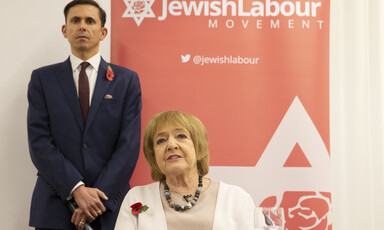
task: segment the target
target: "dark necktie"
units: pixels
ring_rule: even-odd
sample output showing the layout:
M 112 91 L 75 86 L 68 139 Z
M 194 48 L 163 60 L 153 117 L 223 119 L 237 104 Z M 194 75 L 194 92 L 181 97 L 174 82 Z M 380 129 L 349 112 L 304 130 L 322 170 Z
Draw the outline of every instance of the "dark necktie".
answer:
M 79 80 L 78 84 L 79 90 L 79 99 L 84 123 L 85 125 L 86 121 L 89 109 L 89 85 L 88 78 L 86 73 L 86 69 L 89 64 L 88 62 L 85 62 L 81 63 L 81 70 L 79 76 Z

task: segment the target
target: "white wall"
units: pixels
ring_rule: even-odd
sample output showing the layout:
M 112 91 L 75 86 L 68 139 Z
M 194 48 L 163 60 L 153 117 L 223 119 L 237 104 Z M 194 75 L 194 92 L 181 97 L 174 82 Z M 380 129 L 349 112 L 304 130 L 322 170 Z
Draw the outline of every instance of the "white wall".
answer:
M 64 23 L 63 9 L 70 0 L 33 0 L 9 1 L 1 0 L 0 15 L 0 27 L 1 35 L 0 50 L 1 54 L 0 67 L 3 73 L 0 79 L 0 178 L 0 195 L 1 201 L 0 210 L 1 229 L 17 230 L 32 229 L 28 227 L 30 202 L 32 192 L 36 178 L 36 170 L 30 160 L 27 139 L 26 124 L 27 106 L 27 88 L 32 70 L 45 65 L 63 61 L 68 57 L 70 50 L 68 42 L 61 34 L 61 27 Z M 110 60 L 110 35 L 101 43 L 101 54 L 106 60 Z M 110 1 L 98 1 L 108 14 L 106 27 L 110 29 Z
M 334 229 L 338 230 L 383 229 L 382 223 L 384 215 L 384 87 L 384 0 L 331 0 L 330 77 L 331 142 L 332 180 L 333 189 L 332 194 L 332 200 Z

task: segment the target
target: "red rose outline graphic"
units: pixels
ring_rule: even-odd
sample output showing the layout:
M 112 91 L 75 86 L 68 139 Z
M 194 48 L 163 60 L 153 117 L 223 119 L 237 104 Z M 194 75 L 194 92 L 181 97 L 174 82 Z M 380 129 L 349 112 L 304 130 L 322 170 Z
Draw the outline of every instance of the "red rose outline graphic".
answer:
M 144 12 L 145 4 L 145 2 L 143 1 L 137 1 L 133 3 L 133 9 L 135 14 L 140 14 Z
M 284 208 L 285 218 L 285 229 L 294 230 L 332 230 L 331 216 L 331 193 L 327 192 L 300 192 L 288 191 L 283 194 L 282 200 L 279 206 Z M 265 207 L 271 207 L 276 206 L 278 200 L 276 196 L 272 196 L 267 198 L 259 205 Z
M 297 220 L 296 223 L 300 223 L 301 229 L 316 230 L 320 230 L 327 229 L 331 205 L 330 200 L 323 196 L 318 192 L 314 195 L 309 195 L 300 197 L 298 201 L 296 206 L 288 208 L 288 216 L 290 219 Z M 316 208 L 320 206 L 322 208 Z

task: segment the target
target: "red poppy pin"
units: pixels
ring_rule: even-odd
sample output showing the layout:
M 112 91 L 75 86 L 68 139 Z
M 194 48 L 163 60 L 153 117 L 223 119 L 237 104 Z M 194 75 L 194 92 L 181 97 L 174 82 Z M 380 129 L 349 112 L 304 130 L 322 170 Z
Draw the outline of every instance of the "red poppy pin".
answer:
M 142 203 L 140 202 L 138 202 L 130 206 L 132 209 L 131 211 L 133 215 L 135 215 L 142 212 L 145 212 L 150 208 L 146 205 L 142 205 Z
M 109 65 L 108 67 L 106 77 L 109 81 L 112 81 L 114 77 L 114 73 L 111 67 Z

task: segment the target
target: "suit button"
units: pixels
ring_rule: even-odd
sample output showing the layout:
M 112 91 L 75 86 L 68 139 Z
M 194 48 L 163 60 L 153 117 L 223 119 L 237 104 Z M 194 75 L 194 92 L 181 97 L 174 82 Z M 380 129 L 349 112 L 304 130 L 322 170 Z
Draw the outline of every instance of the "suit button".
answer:
M 84 143 L 82 146 L 83 149 L 87 149 L 88 148 L 87 144 Z

